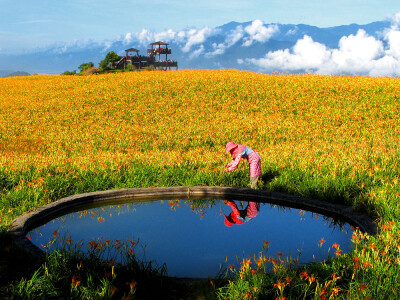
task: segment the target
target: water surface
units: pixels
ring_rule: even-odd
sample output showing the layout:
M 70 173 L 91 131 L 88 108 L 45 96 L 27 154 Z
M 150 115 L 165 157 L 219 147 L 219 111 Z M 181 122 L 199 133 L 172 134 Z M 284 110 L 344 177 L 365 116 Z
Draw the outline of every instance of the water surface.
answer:
M 315 260 L 321 261 L 330 255 L 334 256 L 335 249 L 330 249 L 336 242 L 344 253 L 351 250 L 352 227 L 348 224 L 334 225 L 332 219 L 321 215 L 297 209 L 281 207 L 262 202 L 257 209 L 254 203 L 243 201 L 233 201 L 241 213 L 240 219 L 244 224 L 227 226 L 225 220 L 233 211 L 232 207 L 220 200 L 161 200 L 120 204 L 88 209 L 58 217 L 28 233 L 29 238 L 37 246 L 45 245 L 54 237 L 54 233 L 70 236 L 73 242 L 82 241 L 85 250 L 89 246 L 89 242 L 100 237 L 104 240 L 140 240 L 134 248 L 139 258 L 145 254 L 147 260 L 155 261 L 160 266 L 165 262 L 169 276 L 188 277 L 212 277 L 217 275 L 221 265 L 227 266 L 231 264 L 239 265 L 238 261 L 245 257 L 257 257 L 265 241 L 269 244 L 268 255 L 275 257 L 282 253 L 283 257 L 291 256 L 305 263 Z M 320 240 L 325 240 L 321 247 Z M 249 207 L 256 208 L 253 212 Z

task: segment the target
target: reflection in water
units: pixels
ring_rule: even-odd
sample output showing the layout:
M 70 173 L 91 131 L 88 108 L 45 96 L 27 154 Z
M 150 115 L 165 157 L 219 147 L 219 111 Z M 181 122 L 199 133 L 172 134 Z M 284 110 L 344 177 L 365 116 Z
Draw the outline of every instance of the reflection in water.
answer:
M 335 256 L 335 250 L 330 251 L 333 245 L 339 245 L 343 254 L 351 250 L 351 235 L 353 231 L 348 223 L 339 223 L 340 227 L 333 224 L 333 219 L 302 210 L 294 209 L 263 203 L 210 199 L 196 200 L 166 200 L 129 203 L 89 209 L 65 215 L 31 231 L 28 235 L 33 243 L 39 247 L 46 244 L 56 236 L 68 236 L 65 241 L 78 243 L 83 251 L 100 248 L 104 244 L 121 245 L 125 240 L 130 246 L 126 249 L 140 259 L 155 261 L 160 266 L 166 263 L 169 276 L 183 277 L 201 277 L 216 276 L 221 265 L 226 266 L 239 263 L 242 258 L 257 257 L 264 243 L 268 242 L 268 255 L 273 256 L 279 252 L 279 256 L 298 258 L 301 263 L 317 260 L 321 261 L 330 256 Z M 230 225 L 247 223 L 245 226 L 230 226 Z
M 240 225 L 245 223 L 251 220 L 255 217 L 256 217 L 260 209 L 260 203 L 254 202 L 249 202 L 246 208 L 241 210 L 239 210 L 235 202 L 230 200 L 224 200 L 223 203 L 228 205 L 231 207 L 232 211 L 227 217 L 225 214 L 225 225 L 228 227 L 232 226 L 233 224 Z

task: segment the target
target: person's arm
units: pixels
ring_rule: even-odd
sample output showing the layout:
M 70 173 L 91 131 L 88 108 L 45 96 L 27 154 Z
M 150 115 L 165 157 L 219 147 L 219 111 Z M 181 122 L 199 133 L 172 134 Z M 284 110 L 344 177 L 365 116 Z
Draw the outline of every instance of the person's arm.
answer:
M 233 212 L 236 216 L 240 216 L 240 212 L 235 202 L 230 200 L 229 200 L 225 202 L 224 203 L 230 206 Z
M 230 162 L 227 166 L 227 167 L 226 171 L 229 172 L 236 170 L 240 162 L 242 157 L 239 154 L 237 157 Z

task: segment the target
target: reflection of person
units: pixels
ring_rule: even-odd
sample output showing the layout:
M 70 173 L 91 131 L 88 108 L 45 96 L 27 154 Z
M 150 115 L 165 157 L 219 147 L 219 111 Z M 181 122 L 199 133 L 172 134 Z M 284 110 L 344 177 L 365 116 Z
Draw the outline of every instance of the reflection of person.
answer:
M 226 171 L 229 172 L 236 170 L 242 158 L 248 159 L 249 164 L 250 178 L 251 188 L 257 188 L 258 179 L 261 174 L 261 159 L 259 154 L 255 151 L 245 145 L 236 144 L 232 142 L 228 142 L 226 145 L 226 150 L 225 154 L 230 152 L 232 156 L 232 161 L 226 165 Z
M 254 202 L 249 202 L 246 208 L 242 210 L 239 210 L 235 202 L 230 200 L 226 200 L 222 203 L 229 205 L 232 209 L 232 211 L 227 217 L 225 214 L 225 225 L 229 227 L 233 225 L 233 224 L 240 225 L 245 223 L 256 217 L 259 211 L 260 207 L 260 203 Z

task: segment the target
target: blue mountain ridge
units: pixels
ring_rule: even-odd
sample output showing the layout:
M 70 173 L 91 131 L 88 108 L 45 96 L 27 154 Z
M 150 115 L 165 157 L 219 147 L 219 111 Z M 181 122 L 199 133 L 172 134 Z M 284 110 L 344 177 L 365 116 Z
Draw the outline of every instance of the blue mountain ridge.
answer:
M 329 48 L 337 48 L 340 39 L 344 36 L 355 35 L 361 29 L 377 39 L 381 39 L 381 34 L 385 29 L 390 27 L 390 21 L 379 21 L 364 25 L 353 24 L 324 28 L 302 24 L 264 24 L 265 27 L 272 26 L 277 26 L 278 30 L 265 42 L 254 42 L 248 47 L 243 46 L 243 41 L 247 36 L 245 31 L 240 40 L 230 47 L 226 47 L 223 54 L 215 55 L 207 54 L 215 51 L 215 45 L 224 44 L 227 36 L 239 27 L 243 29 L 252 24 L 252 21 L 240 23 L 231 22 L 215 28 L 215 33 L 209 36 L 200 44 L 193 45 L 190 51 L 184 51 L 185 40 L 165 40 L 172 50 L 172 54 L 169 58 L 178 61 L 179 69 L 229 69 L 234 68 L 241 69 L 246 68 L 251 71 L 255 71 L 249 66 L 244 66 L 238 63 L 238 59 L 253 58 L 263 58 L 267 52 L 283 49 L 290 49 L 301 39 L 306 35 L 311 37 L 316 42 L 323 44 Z M 121 55 L 125 54 L 124 50 L 133 47 L 140 50 L 140 54 L 145 55 L 148 45 L 144 45 L 135 37 L 127 44 L 122 38 L 113 42 L 107 47 L 101 43 L 95 43 L 77 46 L 71 45 L 62 50 L 60 46 L 49 47 L 45 50 L 21 54 L 0 54 L 0 76 L 4 73 L 2 69 L 12 74 L 16 70 L 22 70 L 31 74 L 39 73 L 50 74 L 59 74 L 67 70 L 76 70 L 80 64 L 92 61 L 97 66 L 109 51 L 113 51 Z M 199 56 L 193 56 L 194 51 L 204 49 Z

